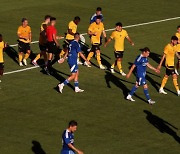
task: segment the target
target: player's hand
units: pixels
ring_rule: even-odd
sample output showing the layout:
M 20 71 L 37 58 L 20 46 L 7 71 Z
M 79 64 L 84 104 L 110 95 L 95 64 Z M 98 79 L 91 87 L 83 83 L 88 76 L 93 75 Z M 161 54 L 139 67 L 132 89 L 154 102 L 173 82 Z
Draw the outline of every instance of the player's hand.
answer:
M 62 58 L 58 60 L 58 63 L 61 64 L 64 62 L 64 58 Z
M 159 72 L 161 68 L 160 64 L 157 68 L 158 71 L 159 69 Z
M 131 44 L 133 47 L 135 45 L 133 41 Z
M 58 49 L 60 46 L 60 44 L 58 43 L 56 45 Z
M 159 69 L 155 69 L 155 72 L 159 74 L 160 72 L 160 70 Z
M 78 150 L 78 154 L 84 154 L 82 151 Z
M 97 34 L 97 32 L 93 33 L 93 36 L 96 36 Z
M 89 65 L 90 65 L 92 64 L 88 61 L 85 62 Z
M 107 47 L 107 43 L 105 43 L 104 45 L 105 49 Z

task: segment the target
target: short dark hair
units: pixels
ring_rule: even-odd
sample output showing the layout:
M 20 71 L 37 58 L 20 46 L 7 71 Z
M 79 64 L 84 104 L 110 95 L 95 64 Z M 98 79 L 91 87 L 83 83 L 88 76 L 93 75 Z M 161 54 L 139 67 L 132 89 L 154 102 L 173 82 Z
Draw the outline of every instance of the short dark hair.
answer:
M 70 127 L 77 126 L 79 124 L 74 120 L 72 120 L 70 121 L 68 126 Z
M 115 24 L 117 25 L 115 26 L 118 26 L 122 27 L 122 23 L 120 22 L 119 22 Z
M 43 18 L 46 20 L 49 18 L 51 18 L 51 16 L 49 15 L 47 15 Z
M 177 36 L 173 36 L 172 35 L 171 40 L 177 40 L 178 42 L 178 37 Z
M 148 52 L 146 51 L 150 52 L 150 49 L 147 47 L 145 47 L 141 49 L 138 49 L 142 52 Z
M 96 11 L 102 11 L 102 8 L 101 7 L 97 7 Z
M 55 21 L 57 19 L 54 17 L 50 17 L 50 21 Z
M 23 22 L 27 20 L 27 18 L 22 18 L 21 22 Z
M 96 16 L 96 19 L 102 19 L 102 17 L 103 16 L 100 15 Z
M 178 30 L 180 27 L 180 25 L 178 25 L 177 28 Z
M 77 21 L 77 20 L 80 21 L 80 17 L 78 16 L 74 17 L 74 20 Z

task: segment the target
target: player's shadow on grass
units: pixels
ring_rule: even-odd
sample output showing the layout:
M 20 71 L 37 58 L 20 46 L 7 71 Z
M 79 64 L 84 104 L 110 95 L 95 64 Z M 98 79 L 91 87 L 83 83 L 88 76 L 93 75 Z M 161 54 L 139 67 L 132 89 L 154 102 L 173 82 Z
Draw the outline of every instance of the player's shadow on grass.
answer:
M 18 52 L 12 47 L 8 46 L 5 51 L 5 52 L 14 62 L 18 64 L 18 59 L 17 61 L 18 57 Z
M 41 144 L 37 141 L 33 140 L 32 143 L 33 144 L 32 148 L 31 148 L 33 153 L 36 154 L 46 154 L 46 153 L 41 146 Z
M 125 100 L 127 96 L 130 91 L 123 82 L 130 83 L 130 84 L 134 84 L 134 83 L 126 81 L 127 80 L 120 79 L 111 73 L 107 71 L 104 73 L 106 73 L 105 77 L 106 83 L 108 88 L 111 88 L 110 82 L 112 83 L 122 90 L 124 97 Z M 134 95 L 134 96 L 145 102 L 147 102 L 146 100 L 142 98 L 135 94 Z
M 149 56 L 149 57 L 157 63 L 159 64 L 161 60 L 161 55 L 157 54 L 158 53 L 151 52 Z
M 180 138 L 177 134 L 173 129 L 178 130 L 178 128 L 177 128 L 163 119 L 157 116 L 146 110 L 144 110 L 144 114 L 145 113 L 147 114 L 146 118 L 149 122 L 150 123 L 162 133 L 166 133 L 173 137 L 175 140 L 176 141 L 180 144 Z

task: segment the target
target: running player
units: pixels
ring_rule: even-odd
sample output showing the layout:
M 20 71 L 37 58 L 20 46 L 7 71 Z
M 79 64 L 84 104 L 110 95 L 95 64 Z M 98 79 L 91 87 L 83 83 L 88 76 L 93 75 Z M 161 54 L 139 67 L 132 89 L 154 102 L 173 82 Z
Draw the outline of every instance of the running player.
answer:
M 22 20 L 22 24 L 23 25 L 19 26 L 17 33 L 17 34 L 19 38 L 18 40 L 19 44 L 18 42 L 19 54 L 19 65 L 22 66 L 23 66 L 23 64 L 24 62 L 25 67 L 27 64 L 27 60 L 31 52 L 30 48 L 30 44 L 32 39 L 31 31 L 31 27 L 29 26 L 28 25 L 28 20 L 25 18 L 23 18 Z M 23 53 L 25 54 L 24 59 L 23 57 Z M 23 63 L 21 62 L 23 61 Z
M 90 20 L 90 24 L 93 24 L 91 23 L 96 22 L 96 20 L 97 16 L 101 16 L 101 22 L 103 22 L 103 17 L 104 19 L 102 12 L 102 8 L 101 7 L 97 7 L 96 12 L 96 13 L 91 16 Z
M 74 146 L 74 133 L 77 129 L 77 125 L 78 125 L 76 121 L 72 120 L 73 121 L 70 121 L 67 129 L 65 130 L 64 131 L 62 135 L 62 142 L 63 146 L 61 152 L 61 154 L 75 154 L 76 151 L 79 154 L 83 154 L 83 152 L 78 149 Z
M 44 57 L 45 65 L 47 65 L 47 52 L 46 54 L 47 50 L 47 40 L 46 31 L 47 27 L 50 22 L 50 17 L 51 17 L 50 15 L 46 15 L 45 17 L 45 21 L 41 24 L 40 30 L 39 43 L 39 48 L 41 52 L 40 52 L 32 62 L 32 64 L 35 64 L 33 65 L 38 66 L 37 61 L 40 59 L 43 54 Z
M 143 86 L 144 90 L 144 93 L 149 104 L 153 104 L 156 102 L 152 100 L 151 99 L 149 95 L 148 88 L 148 84 L 147 86 L 145 75 L 146 77 L 146 69 L 147 67 L 151 69 L 152 71 L 153 69 L 156 73 L 160 73 L 160 71 L 149 64 L 148 59 L 150 53 L 150 49 L 147 47 L 143 48 L 145 49 L 140 49 L 141 53 L 142 51 L 141 55 L 138 56 L 135 61 L 126 77 L 128 78 L 130 77 L 132 73 L 136 66 L 137 70 L 136 69 L 137 74 L 136 79 L 137 77 L 136 83 L 132 89 L 129 94 L 126 98 L 126 99 L 131 101 L 135 101 L 132 97 L 135 92 L 138 88 L 139 86 Z
M 115 40 L 114 47 L 115 52 L 114 52 L 116 60 L 115 59 L 115 63 L 112 64 L 111 68 L 111 72 L 114 73 L 115 73 L 114 70 L 115 65 L 117 65 L 118 69 L 119 69 L 120 73 L 122 76 L 126 76 L 127 75 L 123 72 L 122 67 L 122 62 L 124 50 L 124 42 L 125 38 L 129 41 L 132 46 L 134 46 L 134 43 L 133 42 L 129 36 L 126 30 L 122 29 L 122 23 L 118 22 L 117 24 L 116 22 L 116 26 L 115 31 L 113 31 L 110 37 L 107 42 L 106 42 L 104 46 L 106 47 L 109 42 L 114 39 Z
M 96 22 L 94 22 L 90 25 L 88 29 L 88 33 L 91 37 L 91 41 L 92 47 L 87 59 L 89 62 L 92 57 L 93 57 L 94 53 L 96 53 L 97 61 L 100 68 L 101 69 L 106 69 L 106 67 L 101 64 L 100 49 L 100 38 L 102 33 L 103 33 L 105 40 L 106 41 L 107 41 L 106 37 L 106 33 L 104 29 L 104 25 L 101 21 L 102 17 L 101 16 L 97 16 L 96 18 Z M 86 61 L 84 64 L 87 65 Z
M 78 33 L 77 33 L 73 36 L 75 37 L 74 41 L 71 42 L 69 46 L 69 53 L 65 53 L 67 54 L 63 58 L 59 60 L 59 63 L 63 63 L 67 56 L 68 56 L 68 63 L 70 68 L 71 74 L 72 75 L 63 82 L 64 83 L 60 83 L 58 84 L 59 90 L 59 92 L 62 93 L 63 87 L 69 83 L 70 81 L 74 80 L 75 90 L 76 93 L 85 91 L 79 88 L 78 76 L 79 76 L 78 64 L 77 63 L 78 52 L 79 54 L 84 61 L 86 61 L 87 64 L 90 64 L 82 53 L 81 51 L 80 44 L 78 42 L 80 38 L 80 34 Z
M 171 41 L 170 43 L 165 46 L 164 53 L 161 60 L 159 65 L 158 68 L 160 71 L 163 62 L 165 58 L 165 61 L 166 73 L 162 81 L 160 89 L 159 88 L 159 93 L 164 94 L 168 94 L 164 91 L 163 87 L 164 88 L 170 75 L 172 75 L 173 81 L 173 83 L 176 89 L 178 97 L 179 95 L 180 97 L 180 92 L 177 80 L 177 74 L 175 72 L 175 67 L 174 63 L 176 51 L 177 46 L 176 46 L 178 42 L 178 38 L 176 36 L 172 36 Z
M 178 37 L 177 51 L 176 54 L 179 55 L 179 56 L 176 57 L 179 57 L 180 56 L 180 25 L 177 27 L 177 33 L 175 34 L 177 38 Z M 175 72 L 178 76 L 179 75 L 178 71 L 180 67 L 180 58 L 178 58 L 178 63 L 177 61 Z
M 4 49 L 6 46 L 6 45 L 3 40 L 2 34 L 0 34 L 0 77 L 3 76 L 4 68 L 4 62 L 3 53 Z M 1 83 L 1 79 L 0 81 Z

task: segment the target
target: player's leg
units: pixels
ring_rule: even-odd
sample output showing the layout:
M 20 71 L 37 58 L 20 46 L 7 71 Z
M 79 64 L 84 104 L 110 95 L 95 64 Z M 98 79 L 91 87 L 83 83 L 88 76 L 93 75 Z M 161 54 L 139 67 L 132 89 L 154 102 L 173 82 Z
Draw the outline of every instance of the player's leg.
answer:
M 177 75 L 175 73 L 172 75 L 173 81 L 173 83 L 175 88 L 177 92 L 177 95 L 180 96 L 180 92 L 178 83 L 177 79 Z
M 143 86 L 145 96 L 149 104 L 154 104 L 156 102 L 152 100 L 151 100 L 148 90 L 148 86 L 149 85 L 145 84 Z
M 90 61 L 94 54 L 94 52 L 96 52 L 95 44 L 94 46 L 93 44 L 91 50 L 88 55 L 87 60 Z
M 160 94 L 166 94 L 168 93 L 164 91 L 164 88 L 168 80 L 169 76 L 170 74 L 171 76 L 171 70 L 167 68 L 166 69 L 166 73 L 162 81 L 159 91 Z
M 0 83 L 1 81 L 1 77 L 3 76 L 4 70 L 4 64 L 2 63 L 0 63 Z
M 135 101 L 132 97 L 134 93 L 135 93 L 139 86 L 138 80 L 137 79 L 136 83 L 131 90 L 126 98 L 126 99 L 131 101 Z
M 74 81 L 75 91 L 76 93 L 83 92 L 85 91 L 81 89 L 79 87 L 78 77 L 79 75 L 79 70 L 78 70 L 75 76 Z
M 180 67 L 180 59 L 178 59 L 178 61 L 176 65 L 175 73 L 178 75 L 179 75 L 179 72 L 178 71 Z M 180 55 L 180 54 L 179 53 L 179 55 Z
M 18 47 L 19 52 L 18 56 L 19 62 L 19 66 L 23 66 L 22 59 L 23 61 L 23 56 L 25 48 L 24 43 L 20 41 L 19 40 Z
M 26 52 L 24 57 L 23 62 L 26 67 L 27 64 L 27 60 L 29 57 L 31 53 L 30 46 L 30 44 L 29 43 L 25 43 Z
M 19 66 L 23 66 L 22 59 L 23 61 L 23 52 L 19 52 L 19 56 L 18 54 L 19 58 Z

